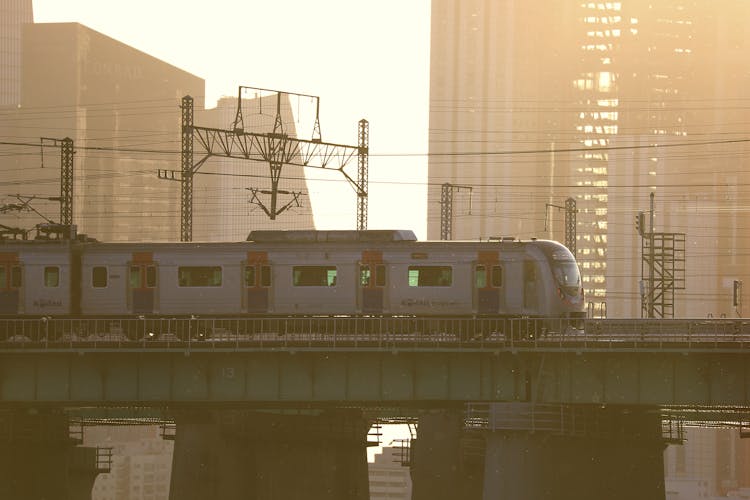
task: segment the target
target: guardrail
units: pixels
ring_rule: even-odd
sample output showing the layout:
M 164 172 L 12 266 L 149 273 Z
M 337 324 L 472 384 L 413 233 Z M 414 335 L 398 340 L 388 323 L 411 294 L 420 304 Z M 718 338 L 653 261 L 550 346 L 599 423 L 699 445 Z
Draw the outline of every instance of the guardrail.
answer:
M 205 317 L 175 318 L 159 317 L 82 319 L 41 317 L 30 319 L 0 319 L 0 349 L 22 349 L 173 348 L 177 349 L 238 348 L 313 348 L 317 349 L 413 347 L 424 348 L 578 348 L 614 349 L 633 348 L 723 348 L 742 349 L 750 347 L 750 320 L 712 319 L 681 319 L 671 320 L 627 319 L 585 320 L 583 329 L 572 328 L 567 319 L 408 317 Z

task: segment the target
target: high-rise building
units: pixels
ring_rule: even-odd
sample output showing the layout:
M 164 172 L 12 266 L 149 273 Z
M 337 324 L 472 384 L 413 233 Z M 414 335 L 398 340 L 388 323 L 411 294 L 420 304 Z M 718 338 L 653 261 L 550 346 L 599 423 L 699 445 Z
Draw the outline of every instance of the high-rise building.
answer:
M 477 0 L 432 0 L 428 218 L 428 238 L 440 236 L 442 184 L 473 188 L 455 191 L 451 232 L 454 239 L 472 239 L 496 236 L 543 237 L 565 241 L 564 206 L 568 197 L 576 200 L 576 255 L 581 265 L 586 295 L 593 311 L 621 317 L 640 317 L 642 283 L 649 274 L 641 259 L 641 237 L 635 230 L 635 217 L 643 210 L 647 234 L 650 229 L 649 194 L 655 194 L 654 233 L 685 234 L 684 291 L 676 290 L 673 309 L 665 308 L 665 316 L 742 315 L 742 303 L 733 306 L 733 284 L 750 280 L 750 267 L 745 264 L 750 242 L 742 229 L 750 224 L 743 198 L 748 193 L 750 123 L 742 117 L 750 99 L 750 61 L 746 56 L 750 43 L 743 24 L 750 14 L 750 3 L 740 0 L 591 1 L 563 0 L 540 2 Z M 678 255 L 676 289 L 682 285 Z M 666 266 L 667 286 L 672 269 Z
M 93 426 L 85 428 L 84 441 L 100 447 L 112 448 L 112 466 L 110 472 L 97 476 L 91 495 L 92 500 L 168 500 L 174 442 L 160 438 L 160 426 L 150 425 L 129 425 L 125 426 Z
M 3 215 L 2 225 L 27 229 L 42 221 L 59 221 L 59 202 L 47 199 L 60 196 L 60 140 L 67 137 L 74 140 L 73 183 L 73 222 L 80 232 L 103 241 L 175 241 L 180 239 L 181 101 L 186 94 L 194 98 L 194 126 L 230 130 L 237 111 L 237 98 L 222 98 L 215 109 L 203 109 L 204 80 L 77 23 L 26 24 L 23 29 L 22 106 L 4 111 L 0 123 L 0 150 L 3 154 L 0 203 L 19 203 L 8 194 L 19 193 L 24 199 L 35 197 L 32 204 L 37 211 Z M 310 229 L 314 226 L 303 168 L 283 166 L 273 219 L 265 213 L 272 205 L 268 195 L 271 174 L 267 163 L 211 156 L 198 170 L 193 183 L 193 241 L 243 241 L 251 229 Z M 273 132 L 276 118 L 276 94 L 243 99 L 245 130 L 252 132 Z M 298 118 L 293 113 L 288 94 L 278 101 L 280 123 L 286 136 L 295 137 Z M 199 161 L 204 152 L 196 139 L 194 143 L 194 161 Z
M 73 139 L 75 153 L 73 163 L 73 222 L 80 232 L 104 241 L 172 241 L 180 239 L 180 191 L 178 183 L 158 180 L 158 170 L 180 169 L 181 97 L 191 93 L 203 106 L 204 80 L 77 23 L 43 23 L 23 25 L 23 61 L 21 107 L 4 113 L 0 122 L 0 136 L 4 142 L 2 163 L 3 197 L 13 193 L 36 197 L 33 203 L 38 213 L 23 213 L 17 221 L 4 224 L 31 227 L 33 222 L 44 222 L 39 215 L 53 221 L 60 221 L 57 203 L 44 199 L 60 195 L 61 138 Z
M 22 66 L 21 47 L 21 40 L 22 26 L 27 23 L 33 23 L 33 11 L 32 0 L 1 0 L 0 5 L 0 107 L 17 106 L 21 103 L 21 70 Z
M 368 464 L 368 468 L 370 495 L 370 500 L 407 500 L 412 498 L 412 484 L 409 467 L 405 466 L 401 463 L 401 457 L 399 448 L 393 447 L 383 447 L 382 452 L 374 455 L 374 461 Z
M 665 484 L 668 495 L 671 491 L 674 500 L 683 500 L 695 498 L 747 498 L 750 493 L 750 477 L 748 471 L 750 452 L 750 441 L 741 437 L 736 428 L 709 428 L 687 427 L 684 444 L 668 446 L 665 451 Z

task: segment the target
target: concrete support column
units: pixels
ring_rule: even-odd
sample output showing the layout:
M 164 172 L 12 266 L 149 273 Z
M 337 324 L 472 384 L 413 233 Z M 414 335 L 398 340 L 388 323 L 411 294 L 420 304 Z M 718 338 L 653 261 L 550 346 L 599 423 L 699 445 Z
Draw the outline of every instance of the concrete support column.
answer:
M 68 416 L 58 412 L 19 411 L 0 411 L 0 498 L 18 500 L 83 500 L 90 499 L 94 480 L 96 476 L 96 450 L 89 448 L 78 448 L 70 437 Z M 93 455 L 94 459 L 93 464 L 80 462 L 81 454 Z
M 325 412 L 314 415 L 291 415 L 257 412 L 216 411 L 177 415 L 175 443 L 170 498 L 182 500 L 217 498 L 224 500 L 244 500 L 259 499 L 268 500 L 301 498 L 314 499 L 369 500 L 366 446 L 368 424 L 359 412 Z
M 512 408 L 518 412 L 515 418 L 505 411 L 503 418 L 491 422 L 495 427 L 486 434 L 484 489 L 484 500 L 495 500 L 511 498 L 520 500 L 597 499 L 631 500 L 635 498 L 647 500 L 664 500 L 663 453 L 665 445 L 661 435 L 660 414 L 641 410 L 558 407 L 547 412 L 538 406 L 514 404 Z M 530 415 L 531 419 L 522 418 Z
M 442 410 L 419 415 L 417 437 L 411 444 L 412 500 L 449 500 L 457 499 L 468 500 L 481 499 L 483 466 L 483 439 L 467 434 L 464 429 L 464 412 L 460 410 Z

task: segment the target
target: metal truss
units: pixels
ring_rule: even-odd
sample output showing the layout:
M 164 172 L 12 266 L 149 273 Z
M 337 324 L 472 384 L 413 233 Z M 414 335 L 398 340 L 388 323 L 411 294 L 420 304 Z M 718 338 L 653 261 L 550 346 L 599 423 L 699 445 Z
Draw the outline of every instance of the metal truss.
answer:
M 257 197 L 257 192 L 267 193 L 258 189 L 252 202 L 260 204 L 264 211 L 272 220 L 299 199 L 297 195 L 291 202 L 279 207 L 278 194 L 284 194 L 278 187 L 283 166 L 288 165 L 339 171 L 358 193 L 358 230 L 366 221 L 366 207 L 367 185 L 366 167 L 368 154 L 366 119 L 360 122 L 360 145 L 354 146 L 325 142 L 320 139 L 320 129 L 316 113 L 315 127 L 312 139 L 308 140 L 291 137 L 283 131 L 280 119 L 280 102 L 277 96 L 277 114 L 273 132 L 259 133 L 245 131 L 240 106 L 232 130 L 195 126 L 193 122 L 193 98 L 186 95 L 182 101 L 182 134 L 181 171 L 158 170 L 159 179 L 181 181 L 181 241 L 192 241 L 192 209 L 193 177 L 207 160 L 213 156 L 263 162 L 269 165 L 271 186 L 270 193 L 270 206 L 263 205 Z M 357 158 L 360 164 L 358 179 L 354 179 L 344 169 Z M 203 156 L 197 161 L 192 160 L 195 141 L 204 150 Z

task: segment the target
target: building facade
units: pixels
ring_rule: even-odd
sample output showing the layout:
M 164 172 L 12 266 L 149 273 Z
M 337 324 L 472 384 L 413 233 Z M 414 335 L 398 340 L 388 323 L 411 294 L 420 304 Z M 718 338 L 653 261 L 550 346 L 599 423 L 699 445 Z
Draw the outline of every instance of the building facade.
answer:
M 29 228 L 42 217 L 59 222 L 59 210 L 54 202 L 45 199 L 60 195 L 60 139 L 69 138 L 74 141 L 73 180 L 73 221 L 79 232 L 104 241 L 173 241 L 179 239 L 179 184 L 158 180 L 157 170 L 180 168 L 181 97 L 188 94 L 199 96 L 200 103 L 205 90 L 203 80 L 77 23 L 24 24 L 23 31 L 23 59 L 21 107 L 5 114 L 0 127 L 0 137 L 11 139 L 15 145 L 7 147 L 0 167 L 7 192 L 35 198 L 33 202 L 38 213 L 19 214 L 13 225 Z
M 22 63 L 21 36 L 23 24 L 33 23 L 33 11 L 32 0 L 3 0 L 0 4 L 0 108 L 7 107 L 17 107 L 21 101 L 21 75 Z
M 370 495 L 370 500 L 408 500 L 412 498 L 412 484 L 409 467 L 401 463 L 402 458 L 399 448 L 393 447 L 383 447 L 381 453 L 375 454 L 374 461 L 368 464 L 368 468 Z
M 567 198 L 576 200 L 576 255 L 582 267 L 585 291 L 592 313 L 617 317 L 640 317 L 644 276 L 649 274 L 641 259 L 641 237 L 635 230 L 635 217 L 643 210 L 650 223 L 650 193 L 655 195 L 654 232 L 685 236 L 684 271 L 675 286 L 673 309 L 664 311 L 675 316 L 741 315 L 742 304 L 732 305 L 732 283 L 750 279 L 742 258 L 750 249 L 750 241 L 740 230 L 749 224 L 745 202 L 749 123 L 740 117 L 750 98 L 750 61 L 742 55 L 750 45 L 741 20 L 749 18 L 750 4 L 741 0 L 649 2 L 645 0 L 606 2 L 558 0 L 548 2 L 432 0 L 428 217 L 428 239 L 440 237 L 442 185 L 447 184 L 472 188 L 454 191 L 452 239 L 473 239 L 497 236 L 542 237 L 565 241 L 564 209 Z
M 237 98 L 221 99 L 216 108 L 204 109 L 204 80 L 77 23 L 24 24 L 23 29 L 22 97 L 18 108 L 7 109 L 0 124 L 0 149 L 4 154 L 0 168 L 7 193 L 20 193 L 26 201 L 30 196 L 35 210 L 5 215 L 0 223 L 11 227 L 32 228 L 36 223 L 59 220 L 59 202 L 48 199 L 60 196 L 60 140 L 67 137 L 74 141 L 73 221 L 79 232 L 102 241 L 176 241 L 180 239 L 181 99 L 188 94 L 194 98 L 194 126 L 231 130 L 237 111 Z M 243 241 L 251 229 L 310 229 L 314 227 L 303 168 L 283 167 L 275 217 L 271 218 L 263 208 L 272 205 L 268 196 L 271 172 L 267 163 L 211 156 L 198 170 L 193 183 L 193 241 Z M 273 132 L 276 115 L 276 95 L 243 99 L 245 129 L 254 133 Z M 284 94 L 278 113 L 285 135 L 296 137 L 295 122 L 288 96 Z M 194 140 L 194 163 L 205 155 L 198 140 Z M 0 205 L 20 202 L 7 195 L 0 197 Z M 169 172 L 177 172 L 177 181 L 171 179 Z

